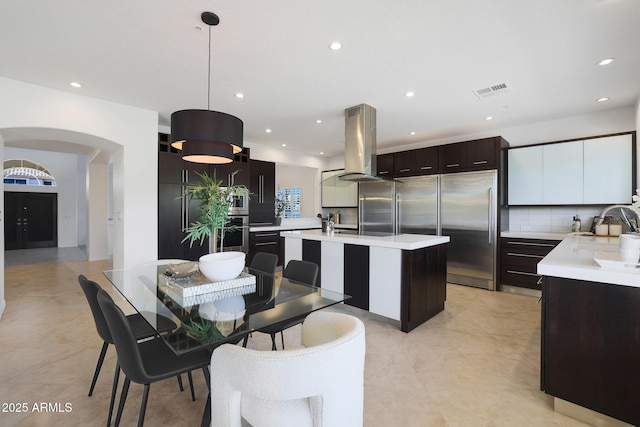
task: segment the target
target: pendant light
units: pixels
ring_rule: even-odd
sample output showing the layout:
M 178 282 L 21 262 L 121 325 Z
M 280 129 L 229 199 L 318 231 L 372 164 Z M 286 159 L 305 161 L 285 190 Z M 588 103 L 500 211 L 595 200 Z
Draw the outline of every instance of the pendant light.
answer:
M 243 121 L 236 117 L 222 112 L 210 110 L 211 50 L 211 27 L 219 24 L 219 17 L 211 12 L 203 12 L 201 16 L 202 22 L 209 26 L 209 57 L 208 80 L 207 110 L 197 109 L 182 110 L 174 112 L 171 116 L 171 146 L 182 151 L 182 158 L 189 162 L 216 164 L 233 162 L 233 154 L 242 151 L 243 143 Z

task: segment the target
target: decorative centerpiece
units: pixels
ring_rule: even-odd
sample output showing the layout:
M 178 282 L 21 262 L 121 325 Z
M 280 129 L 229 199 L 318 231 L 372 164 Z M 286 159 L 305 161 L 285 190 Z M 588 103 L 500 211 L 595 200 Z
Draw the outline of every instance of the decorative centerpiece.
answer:
M 207 173 L 198 174 L 202 180 L 201 184 L 186 186 L 183 197 L 200 200 L 199 211 L 200 215 L 197 221 L 190 224 L 185 230 L 186 236 L 182 241 L 189 241 L 191 246 L 198 239 L 202 245 L 205 238 L 209 238 L 209 252 L 214 253 L 218 251 L 218 240 L 220 241 L 219 250 L 223 251 L 224 234 L 226 230 L 233 231 L 236 227 L 228 225 L 234 195 L 243 193 L 248 194 L 248 190 L 244 185 L 234 186 L 234 178 L 238 170 L 231 175 L 229 185 L 224 187 L 221 180 L 217 180 L 215 176 L 209 177 Z
M 237 251 L 231 251 L 227 252 L 221 252 L 208 254 L 199 258 L 199 269 L 204 276 L 212 282 L 221 282 L 233 279 L 239 276 L 245 265 L 245 253 Z

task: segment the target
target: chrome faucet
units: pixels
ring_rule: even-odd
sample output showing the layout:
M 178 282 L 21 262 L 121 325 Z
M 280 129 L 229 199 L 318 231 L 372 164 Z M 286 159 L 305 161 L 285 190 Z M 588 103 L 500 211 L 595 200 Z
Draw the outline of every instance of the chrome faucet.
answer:
M 612 205 L 607 207 L 602 210 L 595 225 L 600 225 L 604 221 L 606 214 L 610 211 L 614 209 L 620 209 L 623 221 L 627 226 L 631 232 L 636 232 L 640 231 L 638 227 L 640 224 L 640 212 L 637 208 L 632 205 Z M 634 219 L 635 225 L 625 212 L 625 209 L 631 211 L 635 217 Z

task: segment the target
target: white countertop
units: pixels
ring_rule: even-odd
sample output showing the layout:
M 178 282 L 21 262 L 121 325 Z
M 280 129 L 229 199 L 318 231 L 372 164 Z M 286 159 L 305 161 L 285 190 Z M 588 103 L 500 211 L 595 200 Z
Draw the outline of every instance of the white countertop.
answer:
M 283 218 L 281 224 L 282 225 L 250 226 L 249 232 L 274 231 L 282 231 L 291 230 L 321 228 L 321 219 L 313 217 L 315 218 Z
M 337 242 L 349 244 L 400 249 L 407 250 L 414 250 L 446 243 L 451 239 L 447 236 L 404 234 L 385 236 L 373 236 L 369 235 L 345 234 L 337 232 L 323 232 L 320 230 L 302 230 L 300 231 L 286 231 L 281 233 L 282 237 L 324 241 Z
M 283 218 L 281 224 L 282 225 L 271 225 L 257 226 L 259 225 L 250 226 L 249 232 L 274 231 L 286 231 L 291 230 L 314 229 L 322 229 L 322 222 L 320 218 L 314 217 L 312 218 L 306 217 L 304 218 Z M 355 224 L 336 224 L 334 228 L 341 229 L 356 229 L 359 227 Z
M 604 268 L 594 261 L 594 252 L 612 252 L 617 253 L 619 238 L 613 237 L 578 236 L 571 235 L 564 238 L 561 243 L 548 254 L 537 266 L 537 272 L 542 275 L 581 280 L 614 284 L 627 286 L 640 287 L 640 268 L 624 267 L 621 263 L 619 268 Z
M 508 230 L 510 231 L 504 231 L 500 233 L 500 237 L 513 238 L 533 239 L 554 240 L 562 240 L 571 233 L 558 233 L 546 232 L 514 231 Z

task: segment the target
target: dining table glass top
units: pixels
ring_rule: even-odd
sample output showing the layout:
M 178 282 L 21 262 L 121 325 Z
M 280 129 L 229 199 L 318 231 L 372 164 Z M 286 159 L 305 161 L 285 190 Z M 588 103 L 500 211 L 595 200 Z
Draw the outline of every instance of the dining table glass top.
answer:
M 346 301 L 350 296 L 311 286 L 249 268 L 245 269 L 240 277 L 245 278 L 243 284 L 224 289 L 189 295 L 188 287 L 174 281 L 165 274 L 169 265 L 151 265 L 127 269 L 103 271 L 105 275 L 115 288 L 155 330 L 160 316 L 168 317 L 178 325 L 175 330 L 160 335 L 176 354 L 180 354 L 204 348 L 213 348 L 224 343 L 237 343 L 250 333 L 254 331 L 305 316 L 312 312 Z M 201 276 L 192 280 L 204 281 Z

